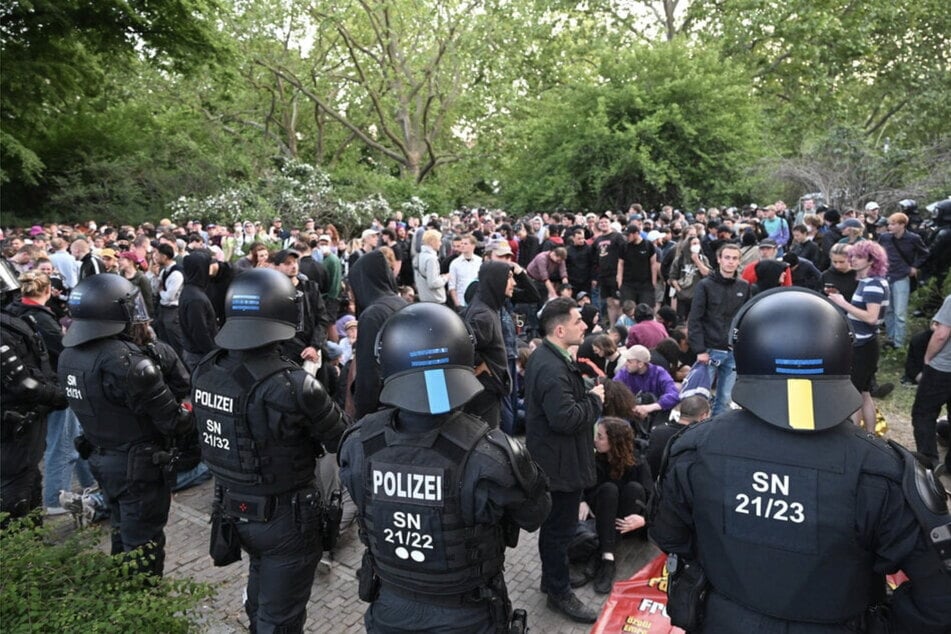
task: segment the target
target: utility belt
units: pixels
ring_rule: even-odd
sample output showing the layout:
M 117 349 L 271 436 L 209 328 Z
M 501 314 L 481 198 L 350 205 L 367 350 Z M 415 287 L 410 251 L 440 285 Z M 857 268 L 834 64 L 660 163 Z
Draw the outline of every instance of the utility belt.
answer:
M 81 457 L 87 459 L 94 455 L 109 457 L 114 457 L 126 463 L 126 477 L 129 482 L 152 483 L 157 483 L 164 480 L 170 483 L 174 478 L 174 473 L 167 468 L 172 462 L 171 455 L 165 448 L 163 442 L 155 440 L 141 441 L 134 444 L 130 443 L 111 448 L 94 446 L 85 436 L 80 435 L 74 439 L 74 445 Z
M 212 526 L 209 552 L 216 566 L 224 566 L 241 559 L 240 537 L 235 526 L 255 522 L 265 523 L 271 520 L 282 507 L 289 507 L 295 522 L 302 535 L 318 540 L 319 547 L 323 550 L 332 550 L 336 544 L 342 513 L 340 491 L 334 492 L 326 504 L 321 503 L 320 492 L 312 485 L 284 493 L 271 495 L 260 495 L 230 490 L 218 484 L 216 488 L 211 520 Z
M 524 610 L 513 610 L 507 592 L 502 574 L 498 574 L 484 585 L 464 593 L 449 595 L 439 595 L 419 593 L 407 589 L 397 584 L 390 584 L 381 581 L 380 585 L 388 591 L 411 600 L 449 608 L 469 607 L 485 604 L 490 611 L 496 631 L 501 634 L 521 634 L 527 631 L 527 616 Z
M 216 499 L 224 516 L 240 521 L 268 522 L 273 518 L 279 508 L 286 506 L 295 506 L 298 502 L 298 495 L 310 491 L 307 488 L 273 495 L 259 495 L 235 491 L 219 486 L 216 491 Z M 314 493 L 317 497 L 317 504 L 319 504 L 319 494 Z
M 495 591 L 486 585 L 460 594 L 446 595 L 425 594 L 412 591 L 396 584 L 391 584 L 381 581 L 381 588 L 386 588 L 388 591 L 411 600 L 444 607 L 454 608 L 474 605 L 491 600 L 497 596 Z

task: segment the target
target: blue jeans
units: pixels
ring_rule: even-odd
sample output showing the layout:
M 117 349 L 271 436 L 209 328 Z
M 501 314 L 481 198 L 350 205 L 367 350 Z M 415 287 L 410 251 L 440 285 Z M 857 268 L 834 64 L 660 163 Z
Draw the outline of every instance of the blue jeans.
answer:
M 708 371 L 711 381 L 715 387 L 715 396 L 712 405 L 712 417 L 729 410 L 731 401 L 732 390 L 736 380 L 735 361 L 732 351 L 711 349 L 707 351 L 710 357 L 710 362 L 708 366 Z
M 68 408 L 67 409 L 49 412 L 47 422 L 46 445 L 44 456 L 43 504 L 47 507 L 59 507 L 59 490 L 71 490 L 74 469 L 81 488 L 92 487 L 96 482 L 92 474 L 87 461 L 81 459 L 73 444 L 73 439 L 82 433 L 79 421 L 74 412 Z
M 890 293 L 889 302 L 885 315 L 886 338 L 898 347 L 903 347 L 906 334 L 906 318 L 910 294 L 910 277 L 906 277 L 889 282 L 889 289 Z

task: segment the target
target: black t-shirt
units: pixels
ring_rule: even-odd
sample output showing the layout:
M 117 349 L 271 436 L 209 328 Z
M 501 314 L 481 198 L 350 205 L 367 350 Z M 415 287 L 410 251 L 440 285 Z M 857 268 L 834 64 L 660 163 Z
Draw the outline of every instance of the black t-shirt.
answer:
M 844 273 L 838 271 L 830 267 L 821 273 L 821 284 L 832 284 L 843 296 L 846 300 L 850 301 L 858 285 L 858 281 L 855 276 L 855 272 L 851 271 Z
M 622 252 L 622 258 L 624 262 L 623 283 L 630 284 L 651 283 L 651 259 L 655 254 L 655 249 L 652 243 L 642 239 L 639 243 L 627 242 Z
M 593 241 L 592 245 L 595 251 L 597 262 L 597 276 L 601 279 L 612 279 L 616 277 L 618 263 L 625 245 L 625 239 L 619 232 L 612 232 L 611 233 L 600 236 Z

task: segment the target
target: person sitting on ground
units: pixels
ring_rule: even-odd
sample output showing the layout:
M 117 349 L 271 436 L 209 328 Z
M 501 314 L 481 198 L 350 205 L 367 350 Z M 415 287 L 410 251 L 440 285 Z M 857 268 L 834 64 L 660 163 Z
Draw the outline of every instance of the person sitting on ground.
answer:
M 662 340 L 668 337 L 668 333 L 663 324 L 656 320 L 653 309 L 649 304 L 637 304 L 634 315 L 636 324 L 629 329 L 626 344 L 628 348 L 639 344 L 649 349 L 654 347 Z
M 671 437 L 685 426 L 709 419 L 711 410 L 709 399 L 700 394 L 693 394 L 682 399 L 678 407 L 680 415 L 678 420 L 674 422 L 673 417 L 664 423 L 655 427 L 651 430 L 646 454 L 651 473 L 656 477 L 660 475 L 662 459 L 666 447 Z
M 635 311 L 638 305 L 634 300 L 625 300 L 622 304 L 622 313 L 617 320 L 616 324 L 624 326 L 630 329 L 637 323 L 635 319 Z
M 651 473 L 645 461 L 636 456 L 633 433 L 630 425 L 620 418 L 606 417 L 598 422 L 595 440 L 596 457 L 595 464 L 597 480 L 595 486 L 585 490 L 579 509 L 579 522 L 594 516 L 599 542 L 599 556 L 585 568 L 586 579 L 594 578 L 594 591 L 600 594 L 608 594 L 612 588 L 616 570 L 615 551 L 618 537 L 641 528 L 645 525 L 644 515 L 648 492 L 652 485 Z
M 636 420 L 646 420 L 650 416 L 652 424 L 661 421 L 679 401 L 679 393 L 671 375 L 660 367 L 650 363 L 650 351 L 642 345 L 636 345 L 628 349 L 625 355 L 625 365 L 616 372 L 614 380 L 624 384 L 636 396 L 643 393 L 651 394 L 655 402 L 638 404 L 633 411 Z

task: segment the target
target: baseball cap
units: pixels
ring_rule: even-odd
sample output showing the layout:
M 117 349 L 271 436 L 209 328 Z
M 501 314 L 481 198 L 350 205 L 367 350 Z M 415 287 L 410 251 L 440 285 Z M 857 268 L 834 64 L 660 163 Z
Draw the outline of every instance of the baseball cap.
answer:
M 379 232 L 378 230 L 371 228 L 364 230 L 361 235 L 361 239 L 366 239 L 371 236 L 378 234 Z
M 300 254 L 298 251 L 291 249 L 283 249 L 273 254 L 270 258 L 270 262 L 273 264 L 281 264 L 285 262 L 288 257 L 300 258 Z
M 332 242 L 332 240 L 331 236 L 327 234 L 319 235 L 318 242 Z
M 499 240 L 491 242 L 487 245 L 486 250 L 496 256 L 514 255 L 512 249 L 506 240 Z
M 768 238 L 763 240 L 758 243 L 758 247 L 763 248 L 777 248 L 777 244 L 775 240 Z
M 115 259 L 117 255 L 115 250 L 111 248 L 102 248 L 99 253 L 99 257 L 102 258 L 107 257 Z
M 652 242 L 662 237 L 663 233 L 657 230 L 653 230 L 648 233 L 647 238 L 648 241 Z
M 130 260 L 137 265 L 141 265 L 142 260 L 137 253 L 130 251 L 125 251 L 118 254 L 118 257 Z
M 865 210 L 866 212 L 880 209 L 880 207 L 878 203 L 874 201 L 870 201 L 872 202 L 868 202 L 865 206 Z
M 839 230 L 843 230 L 847 228 L 852 228 L 863 229 L 864 225 L 861 221 L 855 218 L 848 218 L 839 224 L 838 227 Z
M 32 237 L 45 232 L 42 226 L 38 225 L 35 225 L 31 227 L 29 231 L 29 235 Z
M 624 357 L 628 360 L 637 360 L 646 363 L 650 361 L 650 352 L 644 345 L 636 344 L 627 350 Z

